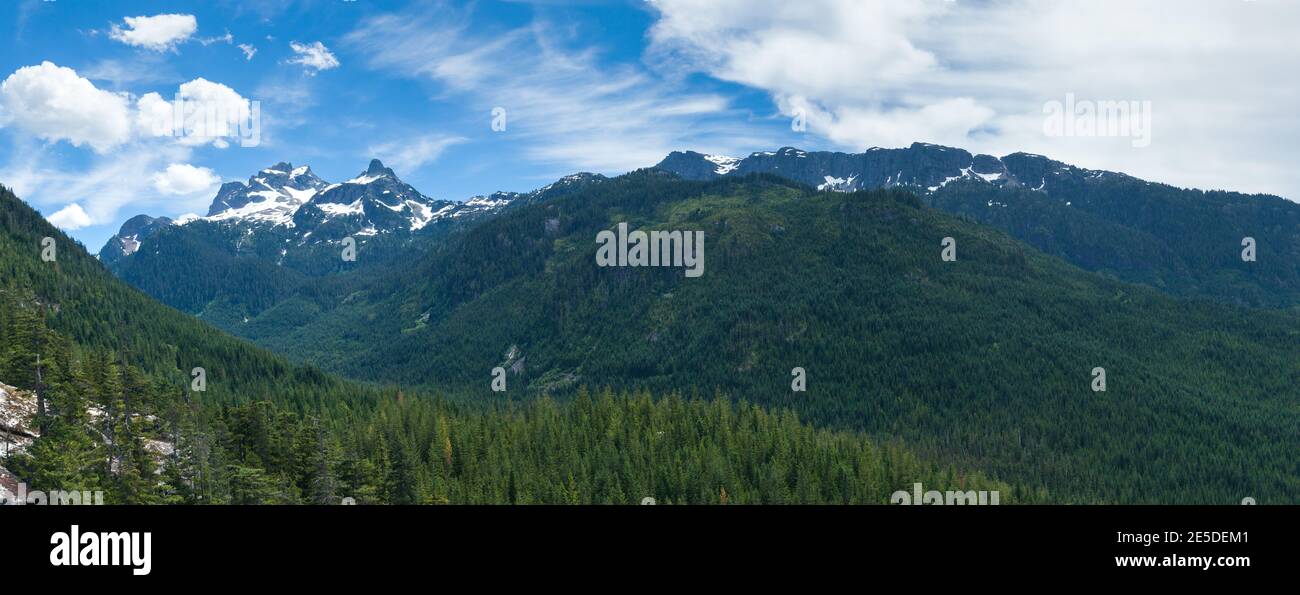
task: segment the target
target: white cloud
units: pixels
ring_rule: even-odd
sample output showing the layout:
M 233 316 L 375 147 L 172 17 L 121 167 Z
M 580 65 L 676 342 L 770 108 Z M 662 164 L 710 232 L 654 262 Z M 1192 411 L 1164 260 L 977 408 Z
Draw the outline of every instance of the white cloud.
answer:
M 340 64 L 334 54 L 319 41 L 308 44 L 304 44 L 294 41 L 289 44 L 295 55 L 287 62 L 305 66 L 307 74 L 312 75 L 320 71 L 337 68 Z
M 162 14 L 153 16 L 125 17 L 126 29 L 119 25 L 114 25 L 109 34 L 111 38 L 126 44 L 155 51 L 163 51 L 171 49 L 190 38 L 197 31 L 197 21 L 193 15 L 183 14 Z
M 190 165 L 173 163 L 163 171 L 155 173 L 152 178 L 153 186 L 158 192 L 169 195 L 189 195 L 210 193 L 220 182 L 220 178 L 209 168 Z
M 400 174 L 409 175 L 422 166 L 435 160 L 448 148 L 468 140 L 463 137 L 432 134 L 410 139 L 406 139 L 370 146 L 367 150 L 368 156 L 377 157 Z
M 211 144 L 219 148 L 227 148 L 231 139 L 241 134 L 241 125 L 247 128 L 251 122 L 252 108 L 251 102 L 226 85 L 199 78 L 180 85 L 176 95 L 172 100 L 165 99 L 158 93 L 147 93 L 136 102 L 138 110 L 136 120 L 139 132 L 144 136 L 167 137 L 175 136 L 179 143 L 189 145 Z M 176 99 L 180 100 L 184 113 L 182 117 L 183 130 L 178 131 L 176 127 Z
M 48 141 L 66 140 L 76 146 L 88 145 L 98 152 L 104 152 L 128 141 L 131 137 L 130 108 L 125 96 L 101 90 L 69 68 L 59 66 L 47 61 L 39 65 L 20 68 L 0 83 L 0 126 L 11 127 Z
M 451 95 L 467 98 L 472 109 L 481 113 L 483 129 L 489 131 L 495 107 L 505 109 L 505 134 L 518 143 L 527 158 L 564 167 L 612 173 L 653 165 L 673 150 L 740 136 L 744 121 L 724 124 L 721 117 L 730 109 L 727 100 L 715 94 L 686 92 L 679 84 L 661 80 L 634 65 L 606 65 L 594 49 L 569 49 L 559 42 L 561 28 L 542 23 L 500 33 L 477 33 L 464 15 L 426 12 L 422 14 L 392 14 L 369 18 L 345 38 L 348 44 L 367 56 L 371 67 L 436 81 Z M 713 134 L 724 127 L 728 134 Z
M 157 54 L 144 54 L 137 53 L 125 58 L 104 58 L 82 66 L 77 71 L 80 75 L 107 90 L 121 91 L 137 85 L 146 85 L 159 84 L 179 78 L 173 67 L 166 60 L 164 56 Z
M 1283 74 L 1300 71 L 1300 4 L 1270 1 L 1175 0 L 1062 2 L 1058 0 L 1006 0 L 986 2 L 831 0 L 650 0 L 656 17 L 646 57 L 660 71 L 676 74 L 700 73 L 768 92 L 778 112 L 790 118 L 802 107 L 810 131 L 836 148 L 859 151 L 872 146 L 899 146 L 914 141 L 938 142 L 998 154 L 1022 150 L 1040 153 L 1088 167 L 1111 169 L 1181 185 L 1277 193 L 1300 200 L 1300 170 L 1291 163 L 1300 122 L 1288 107 L 1300 100 L 1300 78 Z M 1045 137 L 1042 130 L 1044 103 L 1063 100 L 1068 92 L 1081 99 L 1153 102 L 1152 144 L 1136 149 L 1128 138 Z
M 0 178 L 21 197 L 38 208 L 60 207 L 72 201 L 80 205 L 94 225 L 108 223 L 116 218 L 120 209 L 128 206 L 133 214 L 142 212 L 164 214 L 203 209 L 212 196 L 197 195 L 177 196 L 160 194 L 154 184 L 154 174 L 165 169 L 167 163 L 183 163 L 190 160 L 192 149 L 175 143 L 139 142 L 129 143 L 108 155 L 96 155 L 85 165 L 62 165 L 49 146 L 20 142 L 6 164 L 0 168 Z
M 242 43 L 237 46 L 245 55 L 247 61 L 251 61 L 257 52 L 257 48 L 250 44 L 242 44 Z
M 228 30 L 224 35 L 220 36 L 198 39 L 198 42 L 205 47 L 215 43 L 220 43 L 233 44 L 233 36 Z
M 75 230 L 90 226 L 94 223 L 81 206 L 76 203 L 72 203 L 47 217 L 47 221 L 61 229 L 69 231 Z
M 839 146 L 854 148 L 861 146 L 863 139 L 871 139 L 871 144 L 883 146 L 907 146 L 918 139 L 966 146 L 971 132 L 990 121 L 996 115 L 993 110 L 968 97 L 948 99 L 920 106 L 890 108 L 843 106 L 829 109 L 801 95 L 776 97 L 776 102 L 783 114 L 804 114 L 809 129 L 823 135 Z
M 229 144 L 204 122 L 192 122 L 193 137 L 156 137 L 153 130 L 155 122 L 166 134 L 172 130 L 172 104 L 155 92 L 144 95 L 132 106 L 125 96 L 102 91 L 70 69 L 47 63 L 18 69 L 0 85 L 0 124 L 13 130 L 12 148 L 0 166 L 0 180 L 38 208 L 59 208 L 68 229 L 73 225 L 101 225 L 113 220 L 120 209 L 128 205 L 135 211 L 165 214 L 204 208 L 218 179 L 209 169 L 188 165 L 194 147 L 209 143 L 219 147 Z M 223 108 L 230 117 L 249 115 L 250 102 L 227 86 L 200 78 L 181 85 L 177 90 L 194 115 L 209 106 Z M 52 142 L 62 140 L 95 150 L 86 160 L 67 160 Z M 72 200 L 78 206 L 74 211 L 66 208 Z

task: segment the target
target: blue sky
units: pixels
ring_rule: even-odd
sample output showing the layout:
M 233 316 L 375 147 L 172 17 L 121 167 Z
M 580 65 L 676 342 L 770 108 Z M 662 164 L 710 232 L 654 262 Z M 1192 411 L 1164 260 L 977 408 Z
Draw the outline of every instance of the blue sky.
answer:
M 1300 196 L 1294 144 L 1300 133 L 1294 108 L 1300 98 L 1297 3 L 1212 0 L 1077 3 L 1028 0 L 877 2 L 869 0 L 737 0 L 404 2 L 367 0 L 112 2 L 19 0 L 0 10 L 0 180 L 94 251 L 131 215 L 204 214 L 220 181 L 241 180 L 280 160 L 307 165 L 329 182 L 352 178 L 377 156 L 427 196 L 457 200 L 498 190 L 530 190 L 576 170 L 615 174 L 656 163 L 668 150 L 687 149 L 738 156 L 782 146 L 853 151 L 925 140 L 1001 155 L 1020 150 L 1186 186 Z M 1066 97 L 1150 103 L 1150 144 L 1138 148 L 1131 138 L 1063 137 L 1043 133 L 1043 106 Z M 160 136 L 147 118 L 180 93 L 207 105 L 259 106 L 257 145 L 234 138 Z M 494 108 L 505 110 L 505 130 L 492 130 Z M 807 121 L 804 131 L 791 129 L 794 116 Z

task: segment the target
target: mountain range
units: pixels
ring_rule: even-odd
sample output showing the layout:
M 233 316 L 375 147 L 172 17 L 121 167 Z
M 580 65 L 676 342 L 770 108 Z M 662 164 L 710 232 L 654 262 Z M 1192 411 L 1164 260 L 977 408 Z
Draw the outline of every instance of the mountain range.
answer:
M 582 173 L 572 175 L 531 193 L 499 192 L 458 202 L 428 198 L 400 178 L 376 158 L 356 177 L 340 183 L 328 183 L 314 174 L 309 166 L 298 167 L 283 162 L 259 171 L 245 183 L 236 181 L 222 184 L 205 217 L 187 216 L 174 221 L 168 218 L 142 215 L 129 219 L 98 253 L 102 261 L 112 263 L 137 252 L 142 242 L 167 225 L 185 226 L 196 223 L 216 223 L 239 228 L 244 232 L 271 233 L 284 241 L 298 246 L 333 241 L 352 235 L 364 243 L 365 238 L 379 235 L 414 234 L 430 226 L 465 221 L 496 213 L 509 206 L 555 192 L 574 184 L 600 181 L 604 176 Z
M 177 222 L 137 219 L 114 240 L 138 248 L 120 258 L 100 257 L 118 276 L 167 303 L 286 357 L 365 383 L 452 391 L 472 401 L 493 402 L 489 371 L 502 368 L 513 399 L 571 395 L 584 386 L 636 387 L 654 391 L 716 391 L 768 407 L 793 410 L 810 423 L 902 440 L 925 456 L 1033 488 L 1044 487 L 1056 502 L 1230 502 L 1255 493 L 1272 499 L 1300 493 L 1300 480 L 1288 467 L 1294 444 L 1294 386 L 1300 385 L 1300 205 L 1275 197 L 1176 188 L 1112 172 L 1086 170 L 1034 155 L 982 156 L 951 147 L 918 144 L 853 154 L 782 149 L 738 159 L 681 151 L 653 167 L 614 178 L 575 176 L 528 194 L 499 194 L 489 209 L 416 227 L 410 217 L 366 216 L 412 203 L 431 205 L 376 163 L 350 184 L 325 186 L 277 221 L 220 216 L 233 208 L 253 213 L 234 187 L 206 218 Z M 634 229 L 704 231 L 708 273 L 696 280 L 664 268 L 593 267 L 597 234 L 622 222 Z M 338 259 L 339 234 L 351 231 L 366 256 L 351 264 Z M 790 371 L 798 366 L 810 376 L 807 394 L 790 392 Z M 1089 390 L 1090 371 L 1110 374 L 1106 392 Z M 272 211 L 293 200 L 289 191 L 262 197 Z M 940 259 L 944 238 L 956 240 L 956 261 Z M 1257 242 L 1258 260 L 1242 259 L 1243 238 Z M 293 167 L 270 168 L 292 179 Z
M 564 397 L 585 386 L 633 386 L 655 391 L 719 392 L 767 407 L 792 410 L 816 425 L 865 431 L 879 440 L 899 439 L 924 455 L 1027 486 L 1044 486 L 1063 501 L 1236 502 L 1247 492 L 1287 495 L 1300 489 L 1286 469 L 1300 364 L 1300 318 L 1289 312 L 1175 298 L 1149 288 L 1082 270 L 989 227 L 932 208 L 902 189 L 828 193 L 768 174 L 692 183 L 662 170 L 642 170 L 561 198 L 506 211 L 405 259 L 305 286 L 232 330 L 276 352 L 364 382 L 454 389 L 479 402 L 498 402 L 503 396 L 490 390 L 491 370 L 504 369 L 509 398 Z M 696 280 L 668 267 L 594 267 L 597 234 L 622 222 L 642 230 L 702 230 L 706 238 L 706 273 Z M 1091 371 L 1103 368 L 1110 383 L 1104 394 L 1090 390 Z M 955 238 L 958 257 L 953 263 L 940 259 L 943 237 Z M 807 392 L 790 391 L 794 367 L 808 374 Z M 1253 471 L 1232 471 L 1243 459 L 1258 462 Z
M 969 469 L 957 478 L 948 464 L 921 459 L 900 445 L 876 444 L 860 433 L 815 428 L 786 414 L 715 399 L 685 399 L 679 394 L 583 393 L 563 403 L 543 399 L 511 408 L 455 399 L 456 393 L 372 388 L 287 362 L 155 301 L 112 276 L 103 265 L 0 185 L 0 374 L 0 505 L 60 503 L 159 504 L 636 504 L 651 496 L 663 504 L 788 503 L 884 504 L 896 488 L 918 482 L 1000 492 L 1002 504 L 1038 501 L 1043 491 L 1008 485 Z M 606 421 L 615 419 L 628 430 L 612 440 Z M 57 259 L 40 258 L 47 240 L 55 241 Z M 800 475 L 771 473 L 800 460 Z M 200 370 L 206 370 L 206 386 L 195 384 Z M 723 440 L 743 448 L 718 448 Z
M 458 202 L 430 199 L 405 182 L 376 159 L 363 173 L 342 183 L 327 183 L 314 174 L 309 167 L 280 163 L 260 171 L 247 181 L 222 184 L 206 215 L 173 219 L 143 215 L 130 218 L 99 252 L 99 257 L 116 275 L 173 307 L 202 317 L 228 330 L 279 301 L 293 289 L 322 278 L 384 263 L 404 252 L 510 208 L 560 196 L 607 179 L 599 174 L 577 173 L 530 192 L 498 192 Z M 350 237 L 355 241 L 358 256 L 353 262 L 341 258 L 341 240 Z
M 857 154 L 784 148 L 737 158 L 686 151 L 671 153 L 655 167 L 689 180 L 711 180 L 769 173 L 823 190 L 842 192 L 878 188 L 899 188 L 914 191 L 930 206 L 1000 229 L 1040 249 L 1091 271 L 1150 286 L 1180 297 L 1203 297 L 1246 306 L 1293 307 L 1300 303 L 1300 205 L 1276 196 L 1184 189 L 1146 181 L 1121 173 L 1081 168 L 1025 152 L 999 157 L 931 144 L 916 143 L 901 149 L 873 149 Z M 531 193 L 499 192 L 458 202 L 428 199 L 375 160 L 365 172 L 343 184 L 327 184 L 305 168 L 282 163 L 259 172 L 246 183 L 231 182 L 222 187 L 205 217 L 174 220 L 141 216 L 128 220 L 98 254 L 120 276 L 174 306 L 197 314 L 213 301 L 240 302 L 242 298 L 208 293 L 183 302 L 171 298 L 165 286 L 144 277 L 161 273 L 159 267 L 185 264 L 165 257 L 157 264 L 141 263 L 154 257 L 123 259 L 163 230 L 185 229 L 191 240 L 200 237 L 229 256 L 255 256 L 260 263 L 293 269 L 311 277 L 344 271 L 336 243 L 346 235 L 372 247 L 359 265 L 376 264 L 511 207 L 547 200 L 606 179 L 595 174 L 575 174 Z M 1255 241 L 1258 259 L 1248 263 L 1239 257 L 1246 237 Z
M 1121 173 L 1081 168 L 1033 154 L 1015 153 L 1000 158 L 932 144 L 918 143 L 902 149 L 872 149 L 860 154 L 803 151 L 789 147 L 772 152 L 758 152 L 742 159 L 689 152 L 673 152 L 657 166 L 692 180 L 710 180 L 759 173 L 773 174 L 824 190 L 847 191 L 876 188 L 901 188 L 916 192 L 927 205 L 1000 229 L 1016 238 L 1088 270 L 1153 287 L 1179 297 L 1202 297 L 1248 306 L 1293 307 L 1300 303 L 1300 204 L 1276 196 L 1187 189 L 1146 181 Z M 1244 239 L 1253 239 L 1258 252 L 1254 262 L 1241 259 Z

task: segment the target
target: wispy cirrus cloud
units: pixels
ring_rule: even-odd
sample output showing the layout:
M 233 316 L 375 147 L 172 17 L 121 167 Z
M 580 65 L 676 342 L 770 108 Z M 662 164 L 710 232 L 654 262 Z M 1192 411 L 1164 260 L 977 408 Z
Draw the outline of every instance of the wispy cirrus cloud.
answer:
M 380 159 L 400 174 L 408 174 L 434 161 L 448 148 L 469 141 L 466 137 L 438 134 L 431 134 L 412 138 L 408 138 L 372 145 L 367 148 L 368 155 Z
M 369 18 L 344 39 L 350 48 L 367 57 L 367 66 L 401 75 L 433 80 L 450 96 L 466 98 L 482 116 L 485 130 L 490 126 L 495 108 L 503 109 L 505 132 L 519 141 L 526 158 L 563 167 L 615 173 L 652 165 L 672 150 L 702 144 L 716 145 L 726 134 L 712 134 L 729 127 L 738 132 L 740 123 L 730 124 L 724 116 L 730 108 L 728 98 L 713 93 L 695 92 L 658 77 L 635 64 L 607 64 L 595 47 L 568 48 L 556 28 L 542 21 L 512 30 L 480 33 L 468 25 L 468 16 L 444 9 L 416 14 L 388 14 Z

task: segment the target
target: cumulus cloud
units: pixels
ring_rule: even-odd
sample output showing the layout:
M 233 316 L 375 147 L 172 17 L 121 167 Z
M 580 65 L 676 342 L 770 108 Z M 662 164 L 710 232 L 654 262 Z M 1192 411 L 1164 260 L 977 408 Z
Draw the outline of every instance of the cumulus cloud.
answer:
M 175 137 L 180 144 L 199 145 L 211 144 L 219 148 L 228 147 L 231 137 L 241 136 L 241 126 L 246 128 L 251 124 L 253 111 L 251 102 L 226 85 L 199 78 L 181 85 L 173 100 L 164 99 L 160 94 L 151 92 L 141 97 L 137 102 L 136 126 L 142 135 L 160 137 Z M 177 106 L 179 101 L 181 111 L 178 128 Z
M 90 226 L 94 223 L 89 216 L 78 203 L 72 203 L 47 217 L 47 221 L 61 229 L 69 231 L 75 230 Z
M 257 48 L 250 44 L 244 44 L 242 43 L 237 46 L 245 55 L 247 61 L 251 61 L 257 52 Z
M 125 96 L 101 90 L 69 68 L 59 66 L 47 61 L 38 65 L 19 68 L 0 84 L 0 126 L 11 127 L 48 141 L 65 140 L 76 146 L 87 145 L 99 152 L 105 152 L 128 141 L 132 134 L 129 104 Z
M 768 92 L 777 112 L 787 117 L 804 114 L 813 145 L 822 138 L 834 148 L 859 151 L 872 146 L 899 146 L 914 141 L 938 142 L 998 154 L 1022 150 L 1040 153 L 1088 167 L 1111 169 L 1181 185 L 1278 193 L 1300 199 L 1300 170 L 1288 161 L 1300 124 L 1287 107 L 1300 98 L 1300 78 L 1279 74 L 1300 70 L 1300 4 L 1274 1 L 1242 2 L 1183 0 L 1061 2 L 1057 0 L 1002 0 L 991 2 L 832 0 L 650 0 L 655 18 L 645 59 L 661 72 L 683 75 L 698 73 Z M 1069 95 L 1092 101 L 1151 101 L 1151 144 L 1143 149 L 1126 138 L 1049 137 L 1043 133 L 1043 105 Z
M 220 178 L 209 168 L 190 165 L 173 163 L 163 171 L 155 173 L 152 178 L 152 182 L 155 189 L 162 194 L 183 196 L 210 192 L 220 182 Z
M 242 133 L 234 119 L 251 116 L 251 103 L 227 86 L 200 78 L 181 85 L 175 94 L 181 97 L 187 110 L 181 114 L 186 134 L 172 138 L 175 105 L 153 92 L 139 98 L 133 106 L 126 96 L 102 91 L 73 70 L 48 63 L 18 69 L 0 84 L 0 125 L 16 132 L 6 162 L 0 165 L 0 179 L 26 200 L 42 208 L 60 207 L 59 219 L 67 229 L 110 222 L 126 204 L 138 211 L 167 212 L 201 209 L 219 180 L 210 169 L 188 165 L 195 147 L 210 143 L 221 148 L 229 143 L 219 136 L 223 122 L 231 133 Z M 71 161 L 57 156 L 57 140 L 94 149 L 88 159 Z M 206 119 L 210 112 L 216 119 Z
M 322 43 L 318 41 L 308 44 L 303 44 L 293 40 L 290 46 L 295 55 L 287 61 L 292 64 L 298 64 L 307 68 L 306 73 L 312 75 L 321 71 L 337 68 L 340 64 L 334 54 Z
M 153 16 L 124 17 L 125 27 L 114 25 L 108 34 L 111 38 L 125 44 L 154 51 L 162 51 L 169 50 L 189 39 L 197 31 L 197 20 L 193 15 L 183 14 L 161 14 Z

